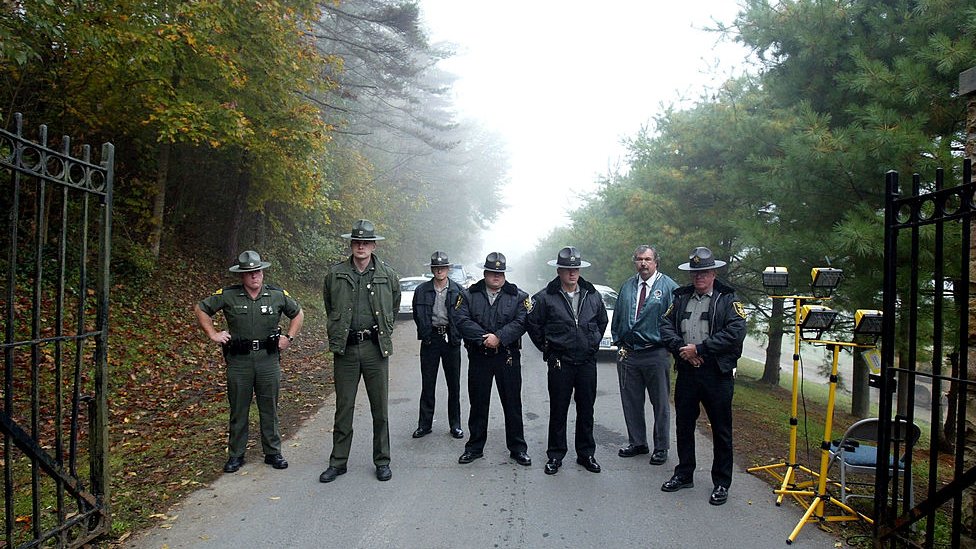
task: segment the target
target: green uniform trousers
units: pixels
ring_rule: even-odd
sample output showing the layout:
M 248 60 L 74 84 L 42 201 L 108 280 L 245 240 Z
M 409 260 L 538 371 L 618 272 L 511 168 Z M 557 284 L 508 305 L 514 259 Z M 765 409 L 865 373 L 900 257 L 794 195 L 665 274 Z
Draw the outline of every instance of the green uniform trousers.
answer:
M 390 464 L 390 443 L 388 405 L 389 381 L 389 359 L 383 356 L 378 345 L 369 340 L 362 343 L 347 345 L 344 354 L 334 354 L 334 375 L 336 406 L 333 434 L 333 447 L 329 465 L 341 469 L 346 467 L 353 437 L 353 416 L 360 378 L 364 381 L 371 408 L 373 431 L 373 462 L 377 466 Z
M 266 351 L 262 350 L 245 355 L 227 355 L 227 393 L 230 409 L 228 449 L 230 457 L 241 457 L 245 454 L 248 436 L 248 421 L 252 395 L 256 396 L 260 423 L 262 448 L 265 455 L 281 454 L 281 441 L 277 410 L 281 373 L 278 353 L 269 355 Z

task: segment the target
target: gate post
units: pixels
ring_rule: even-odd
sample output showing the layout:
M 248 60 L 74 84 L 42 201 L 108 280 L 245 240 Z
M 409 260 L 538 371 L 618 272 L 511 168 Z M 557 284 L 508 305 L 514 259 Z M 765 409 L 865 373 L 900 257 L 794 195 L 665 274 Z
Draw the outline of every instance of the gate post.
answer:
M 976 236 L 976 224 L 972 224 L 970 235 L 969 292 L 968 296 L 969 324 L 967 359 L 964 364 L 968 369 L 965 378 L 976 379 L 976 372 L 972 371 L 976 366 L 976 300 Z M 976 163 L 976 66 L 959 74 L 959 95 L 967 99 L 967 109 L 965 157 Z M 968 548 L 976 548 L 976 486 L 968 486 L 963 492 L 961 507 L 962 524 L 961 545 Z M 974 422 L 967 417 L 963 451 L 965 468 L 973 467 L 976 463 L 976 433 L 973 429 Z M 966 402 L 965 410 L 968 416 L 976 413 L 976 389 L 964 389 Z

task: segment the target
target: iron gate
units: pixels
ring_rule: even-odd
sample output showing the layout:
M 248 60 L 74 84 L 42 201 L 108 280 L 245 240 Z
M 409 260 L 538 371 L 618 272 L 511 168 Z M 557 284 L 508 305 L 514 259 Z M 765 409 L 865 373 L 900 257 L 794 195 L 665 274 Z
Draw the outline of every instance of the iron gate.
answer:
M 21 114 L 14 114 L 15 134 L 0 129 L 0 208 L 9 213 L 0 240 L 0 272 L 4 273 L 5 293 L 1 296 L 3 341 L 2 403 L 0 425 L 3 435 L 3 512 L 5 547 L 78 546 L 109 530 L 107 386 L 107 341 L 114 148 L 104 143 L 99 164 L 92 160 L 89 145 L 74 149 L 68 136 L 61 139 L 60 150 L 49 149 L 46 127 L 41 125 L 36 143 L 23 137 Z
M 909 195 L 901 196 L 897 171 L 886 176 L 884 297 L 882 351 L 879 456 L 908 452 L 904 471 L 890 471 L 886 461 L 878 460 L 874 533 L 876 545 L 890 547 L 913 546 L 971 546 L 966 532 L 974 526 L 966 516 L 974 501 L 965 502 L 976 479 L 975 463 L 965 458 L 967 394 L 976 389 L 968 373 L 971 220 L 975 207 L 971 163 L 967 159 L 953 179 L 963 181 L 959 186 L 944 188 L 944 171 L 937 170 L 935 181 L 923 185 L 919 175 L 914 175 Z M 891 423 L 899 418 L 913 423 L 919 418 L 930 424 L 928 442 L 915 444 L 892 436 Z M 921 379 L 932 380 L 931 411 L 916 406 L 914 388 Z M 942 393 L 948 389 L 948 417 L 943 434 L 953 450 L 950 456 L 940 451 L 940 429 L 943 425 Z M 914 466 L 915 479 L 927 478 L 927 483 L 915 482 L 914 506 L 909 498 L 901 498 L 910 488 L 906 474 L 911 474 Z M 931 355 L 931 370 L 916 366 L 927 361 Z M 896 348 L 900 358 L 896 365 Z

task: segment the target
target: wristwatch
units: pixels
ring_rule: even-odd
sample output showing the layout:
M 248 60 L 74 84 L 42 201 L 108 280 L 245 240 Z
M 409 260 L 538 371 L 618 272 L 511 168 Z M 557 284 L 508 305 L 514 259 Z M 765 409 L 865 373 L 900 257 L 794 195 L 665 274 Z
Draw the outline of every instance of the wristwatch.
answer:
M 285 334 L 285 336 L 289 341 L 290 342 L 294 340 L 296 336 L 292 336 L 288 334 Z

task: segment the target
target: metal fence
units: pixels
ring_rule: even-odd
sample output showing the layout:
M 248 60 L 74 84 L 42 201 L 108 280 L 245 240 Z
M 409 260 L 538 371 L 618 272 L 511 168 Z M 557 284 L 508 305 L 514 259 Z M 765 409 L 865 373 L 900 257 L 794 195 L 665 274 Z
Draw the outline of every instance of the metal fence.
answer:
M 884 288 L 881 387 L 879 456 L 906 455 L 904 467 L 891 467 L 882 458 L 877 461 L 874 512 L 875 545 L 889 547 L 944 545 L 954 547 L 971 544 L 972 513 L 972 487 L 976 479 L 976 470 L 965 456 L 966 437 L 967 393 L 976 389 L 967 373 L 969 368 L 971 220 L 975 206 L 971 162 L 967 159 L 951 179 L 963 184 L 945 189 L 945 172 L 938 170 L 934 181 L 924 182 L 915 174 L 908 193 L 900 193 L 898 172 L 889 172 L 886 179 Z M 904 439 L 890 425 L 901 420 L 914 423 L 921 418 L 931 426 L 925 443 Z M 915 386 L 923 381 L 933 389 L 930 410 L 917 401 Z M 913 487 L 909 480 L 913 472 L 916 479 L 928 479 L 914 484 L 914 498 L 905 496 Z M 946 392 L 949 396 L 945 411 L 940 396 Z
M 3 515 L 4 547 L 79 547 L 110 528 L 108 471 L 107 368 L 108 317 L 114 151 L 112 144 L 103 144 L 100 161 L 92 160 L 90 146 L 75 146 L 67 136 L 61 138 L 57 151 L 48 144 L 47 128 L 41 125 L 35 142 L 24 137 L 22 116 L 13 116 L 14 132 L 0 130 L 0 210 L 8 212 L 0 239 L 0 276 L 5 277 L 0 328 L 3 332 L 0 426 L 3 436 Z

